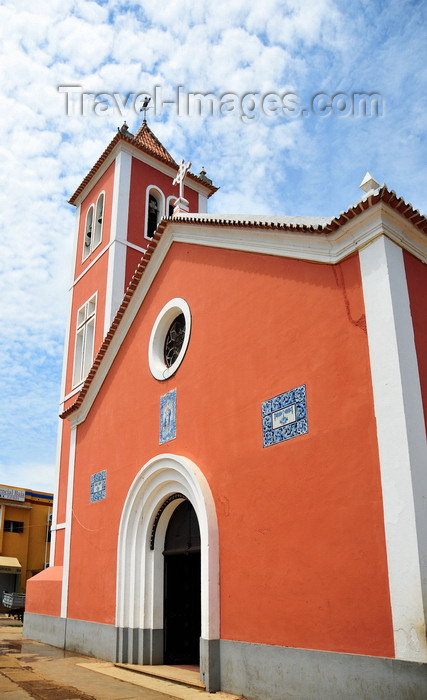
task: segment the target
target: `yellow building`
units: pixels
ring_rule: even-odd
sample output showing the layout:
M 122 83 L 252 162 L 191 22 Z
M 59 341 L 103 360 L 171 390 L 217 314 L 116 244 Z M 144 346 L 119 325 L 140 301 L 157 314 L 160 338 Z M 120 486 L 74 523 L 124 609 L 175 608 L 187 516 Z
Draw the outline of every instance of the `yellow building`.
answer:
M 48 566 L 50 551 L 50 530 L 53 501 L 53 494 L 0 485 L 0 593 L 4 591 L 25 593 L 27 579 L 35 575 Z

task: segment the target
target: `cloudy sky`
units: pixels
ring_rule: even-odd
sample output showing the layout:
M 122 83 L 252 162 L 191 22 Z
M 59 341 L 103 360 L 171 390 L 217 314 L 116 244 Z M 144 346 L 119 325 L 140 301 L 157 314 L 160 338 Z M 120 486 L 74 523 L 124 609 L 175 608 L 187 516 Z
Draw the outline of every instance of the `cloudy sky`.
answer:
M 203 166 L 220 190 L 211 201 L 212 212 L 334 216 L 354 203 L 361 194 L 358 187 L 367 170 L 423 212 L 427 213 L 427 153 L 426 142 L 427 82 L 427 2 L 411 0 L 163 0 L 106 0 L 2 0 L 0 8 L 0 126 L 1 131 L 0 344 L 0 483 L 49 491 L 54 490 L 57 422 L 67 291 L 70 279 L 75 212 L 66 202 L 125 119 L 133 132 L 141 122 L 140 96 L 151 95 L 153 106 L 147 117 L 152 129 L 175 158 L 191 160 L 196 174 Z M 197 113 L 192 95 L 210 93 L 214 112 Z M 364 102 L 360 95 L 373 96 Z

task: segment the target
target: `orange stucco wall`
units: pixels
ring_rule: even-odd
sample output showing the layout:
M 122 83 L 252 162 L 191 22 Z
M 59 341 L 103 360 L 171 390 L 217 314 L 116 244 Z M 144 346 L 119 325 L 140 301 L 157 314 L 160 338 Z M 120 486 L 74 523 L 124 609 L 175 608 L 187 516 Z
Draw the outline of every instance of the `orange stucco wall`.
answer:
M 367 343 L 358 259 L 356 255 L 334 267 L 259 255 L 174 243 L 157 275 L 86 420 L 78 426 L 77 433 L 68 617 L 108 623 L 115 622 L 116 545 L 120 517 L 127 492 L 137 472 L 153 456 L 167 451 L 189 457 L 204 471 L 211 488 L 217 508 L 220 542 L 221 638 L 226 639 L 392 657 L 394 651 L 388 586 L 381 491 Z M 192 329 L 187 354 L 176 375 L 161 383 L 153 378 L 146 361 L 151 328 L 162 306 L 177 295 L 187 300 L 192 313 Z M 301 384 L 306 384 L 309 434 L 266 448 L 262 447 L 261 402 Z M 159 446 L 160 395 L 177 388 L 177 438 Z M 90 475 L 107 469 L 106 499 L 90 504 Z
M 405 251 L 404 254 L 404 260 L 410 301 L 410 305 L 414 331 L 415 342 L 422 395 L 425 422 L 427 418 L 427 326 L 425 302 L 427 295 L 427 280 L 425 272 L 425 265 L 413 256 Z
M 46 569 L 41 572 L 27 581 L 27 585 L 25 607 L 26 612 L 41 613 L 45 615 L 60 616 L 62 578 L 63 566 L 54 566 Z
M 54 566 L 62 566 L 64 561 L 65 529 L 62 528 L 56 531 L 55 541 L 54 562 Z

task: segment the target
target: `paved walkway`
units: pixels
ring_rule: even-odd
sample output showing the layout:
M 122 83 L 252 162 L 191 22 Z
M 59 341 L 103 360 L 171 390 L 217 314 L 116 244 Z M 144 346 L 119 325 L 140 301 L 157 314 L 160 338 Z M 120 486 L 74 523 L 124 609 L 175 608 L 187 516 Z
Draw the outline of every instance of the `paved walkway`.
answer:
M 150 676 L 121 667 L 117 667 L 111 663 L 58 649 L 54 647 L 22 638 L 22 623 L 0 615 L 0 697 L 4 700 L 27 700 L 31 698 L 38 700 L 230 700 L 239 700 L 236 696 L 220 692 L 213 694 L 206 692 L 202 689 L 183 685 L 184 678 L 179 682 Z

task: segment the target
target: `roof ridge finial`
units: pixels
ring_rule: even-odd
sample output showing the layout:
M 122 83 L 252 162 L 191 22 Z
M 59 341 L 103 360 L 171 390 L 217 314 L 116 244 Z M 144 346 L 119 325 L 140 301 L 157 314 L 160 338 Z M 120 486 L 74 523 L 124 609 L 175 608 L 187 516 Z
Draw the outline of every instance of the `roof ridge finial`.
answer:
M 203 165 L 199 175 L 200 178 L 210 184 L 212 184 L 212 180 L 208 177 L 204 166 Z
M 133 134 L 129 131 L 129 128 L 126 121 L 124 121 L 122 126 L 120 127 L 118 127 L 118 132 L 126 136 L 133 138 Z
M 144 113 L 143 125 L 147 123 L 146 119 L 146 115 L 147 111 L 150 107 L 149 108 L 149 104 L 151 100 L 151 96 L 146 96 L 143 103 L 141 109 L 140 107 L 140 111 Z
M 369 193 L 379 188 L 380 184 L 375 180 L 371 174 L 367 171 L 364 178 L 359 186 L 365 193 Z

